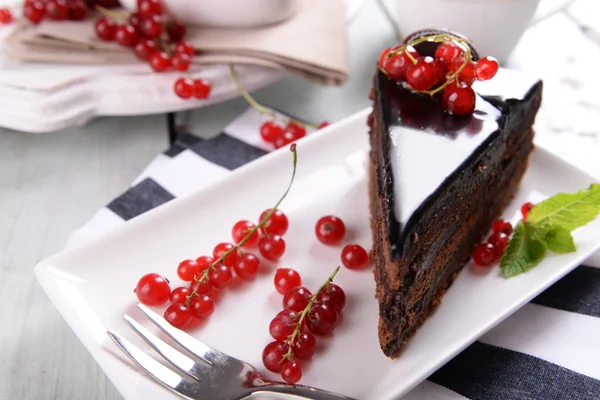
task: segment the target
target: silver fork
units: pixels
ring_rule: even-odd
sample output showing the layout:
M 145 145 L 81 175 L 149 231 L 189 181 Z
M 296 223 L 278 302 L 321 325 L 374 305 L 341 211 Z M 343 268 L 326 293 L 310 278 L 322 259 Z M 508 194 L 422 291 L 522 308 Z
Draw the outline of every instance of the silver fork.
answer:
M 188 352 L 191 357 L 177 350 L 150 332 L 129 316 L 125 314 L 124 318 L 128 325 L 168 362 L 182 373 L 178 373 L 160 363 L 135 346 L 113 330 L 106 332 L 109 336 L 131 360 L 159 383 L 184 398 L 195 400 L 222 399 L 235 400 L 263 394 L 275 393 L 318 400 L 353 400 L 348 397 L 312 387 L 269 381 L 262 377 L 256 368 L 249 364 L 210 347 L 171 325 L 157 314 L 142 304 L 137 305 L 147 317 L 176 343 Z

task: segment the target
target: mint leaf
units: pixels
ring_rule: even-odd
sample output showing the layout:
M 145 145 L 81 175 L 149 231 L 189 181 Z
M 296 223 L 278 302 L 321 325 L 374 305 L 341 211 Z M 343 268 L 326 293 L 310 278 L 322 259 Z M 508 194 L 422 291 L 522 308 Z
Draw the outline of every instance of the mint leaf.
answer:
M 500 262 L 500 266 L 503 276 L 508 277 L 514 276 L 527 271 L 539 263 L 544 257 L 546 250 L 544 244 L 533 238 L 533 235 L 521 220 L 514 228 L 513 235 L 504 251 Z
M 566 229 L 559 226 L 543 225 L 542 227 L 533 229 L 532 238 L 540 242 L 548 249 L 558 254 L 562 254 L 566 253 L 575 252 L 576 248 L 571 233 Z
M 593 184 L 588 188 L 575 193 L 561 193 L 553 196 L 533 207 L 527 216 L 527 223 L 539 227 L 546 225 L 563 228 L 569 232 L 590 222 L 595 219 L 600 210 L 600 184 Z M 560 233 L 561 237 L 564 237 L 564 233 Z

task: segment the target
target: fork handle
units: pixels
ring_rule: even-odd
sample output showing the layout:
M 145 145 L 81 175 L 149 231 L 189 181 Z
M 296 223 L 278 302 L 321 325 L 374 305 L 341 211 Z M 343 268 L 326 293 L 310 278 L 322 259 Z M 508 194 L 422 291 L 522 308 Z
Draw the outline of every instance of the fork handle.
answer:
M 284 394 L 297 397 L 299 396 L 307 399 L 320 400 L 355 400 L 355 399 L 339 394 L 311 387 L 299 385 L 289 385 L 276 383 L 260 388 L 252 394 L 267 393 L 271 393 Z

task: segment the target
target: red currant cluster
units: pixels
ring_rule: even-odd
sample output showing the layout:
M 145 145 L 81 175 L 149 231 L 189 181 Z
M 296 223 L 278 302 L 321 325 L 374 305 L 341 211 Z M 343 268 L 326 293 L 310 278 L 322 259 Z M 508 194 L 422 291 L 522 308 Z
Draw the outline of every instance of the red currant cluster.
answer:
M 479 244 L 472 256 L 474 263 L 479 266 L 489 266 L 498 261 L 501 257 L 510 239 L 514 227 L 507 221 L 500 219 L 495 221 L 494 222 L 492 228 L 493 233 L 488 237 L 487 242 Z M 530 202 L 527 202 L 521 208 L 522 217 L 524 220 L 534 204 Z
M 0 8 L 0 25 L 2 25 L 9 24 L 13 22 L 13 15 L 10 9 L 6 8 Z
M 332 334 L 338 325 L 339 315 L 346 304 L 346 297 L 344 291 L 337 285 L 331 282 L 339 270 L 339 266 L 322 286 L 313 295 L 307 288 L 303 287 L 300 275 L 295 270 L 283 268 L 277 271 L 274 282 L 277 291 L 283 295 L 283 311 L 279 312 L 271 322 L 269 326 L 269 332 L 275 340 L 267 345 L 263 351 L 262 358 L 264 366 L 271 372 L 280 373 L 283 379 L 290 384 L 296 384 L 302 377 L 302 369 L 299 361 L 309 361 L 315 353 L 316 343 L 315 335 L 320 336 L 327 336 Z
M 335 246 L 340 244 L 345 237 L 346 229 L 344 222 L 339 217 L 329 215 L 321 218 L 317 221 L 315 228 L 315 232 L 318 240 L 325 245 Z M 342 249 L 341 256 L 342 264 L 349 269 L 362 269 L 369 265 L 369 257 L 367 251 L 361 246 L 357 244 L 348 244 Z
M 104 41 L 114 41 L 124 47 L 133 49 L 134 53 L 140 60 L 148 62 L 153 71 L 158 72 L 175 71 L 186 72 L 190 69 L 191 59 L 195 52 L 193 46 L 188 42 L 183 41 L 186 33 L 186 26 L 182 23 L 167 16 L 164 12 L 161 0 L 137 0 L 137 11 L 133 12 L 126 16 L 115 13 L 104 11 L 105 15 L 97 19 L 95 25 L 95 30 L 97 37 Z M 211 83 L 204 79 L 192 79 L 185 76 L 176 80 L 174 84 L 174 93 L 182 99 L 205 99 L 209 96 L 211 89 Z M 118 23 L 119 19 L 123 23 Z
M 169 282 L 158 274 L 148 274 L 141 278 L 135 290 L 138 300 L 144 304 L 153 306 L 161 305 L 170 300 L 171 304 L 164 313 L 165 319 L 177 328 L 184 329 L 192 325 L 195 318 L 203 320 L 209 317 L 214 311 L 214 291 L 226 288 L 233 281 L 233 271 L 240 279 L 251 280 L 257 275 L 261 260 L 254 254 L 240 250 L 258 246 L 258 250 L 263 258 L 275 262 L 285 253 L 285 242 L 282 237 L 287 231 L 289 224 L 286 215 L 278 209 L 267 209 L 260 216 L 258 226 L 249 221 L 244 220 L 236 222 L 232 229 L 232 237 L 235 244 L 223 242 L 216 245 L 211 256 L 202 256 L 182 261 L 177 268 L 177 274 L 182 281 L 191 282 L 189 287 L 177 287 L 171 292 Z
M 285 126 L 279 122 L 274 120 L 263 122 L 260 128 L 260 133 L 261 137 L 264 141 L 273 145 L 275 149 L 277 149 L 289 145 L 297 140 L 306 136 L 306 129 L 299 122 L 289 121 Z M 318 129 L 324 128 L 330 124 L 325 121 L 318 126 Z
M 392 79 L 401 82 L 405 82 L 414 90 L 432 96 L 441 91 L 441 101 L 445 110 L 451 114 L 463 115 L 472 113 L 475 108 L 476 96 L 471 86 L 477 80 L 490 80 L 498 70 L 498 63 L 493 57 L 485 57 L 476 62 L 472 60 L 470 47 L 463 39 L 445 34 L 420 37 L 404 45 L 384 49 L 379 58 L 379 68 Z M 434 57 L 426 56 L 421 56 L 413 46 L 426 41 L 440 43 L 437 48 Z
M 56 21 L 61 21 L 68 20 L 79 21 L 86 18 L 88 11 L 88 4 L 83 0 L 25 0 L 23 7 L 23 16 L 34 24 L 38 24 L 46 17 Z

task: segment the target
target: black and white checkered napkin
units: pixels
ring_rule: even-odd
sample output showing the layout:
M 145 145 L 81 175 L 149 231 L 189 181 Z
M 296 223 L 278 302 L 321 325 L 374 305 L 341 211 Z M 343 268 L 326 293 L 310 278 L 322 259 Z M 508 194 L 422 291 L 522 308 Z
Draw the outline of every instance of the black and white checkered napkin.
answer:
M 536 298 L 446 364 L 404 398 L 409 400 L 464 399 L 506 400 L 511 399 L 600 399 L 600 269 L 589 264 L 600 266 L 600 256 L 596 255 Z M 191 134 L 182 135 L 168 150 L 157 156 L 127 191 L 104 207 L 83 227 L 71 236 L 68 246 L 90 239 L 176 197 L 184 196 L 226 175 L 232 170 L 266 154 L 269 150 L 258 134 L 261 118 L 254 109 L 249 109 L 225 128 L 223 132 L 211 139 L 202 140 Z

